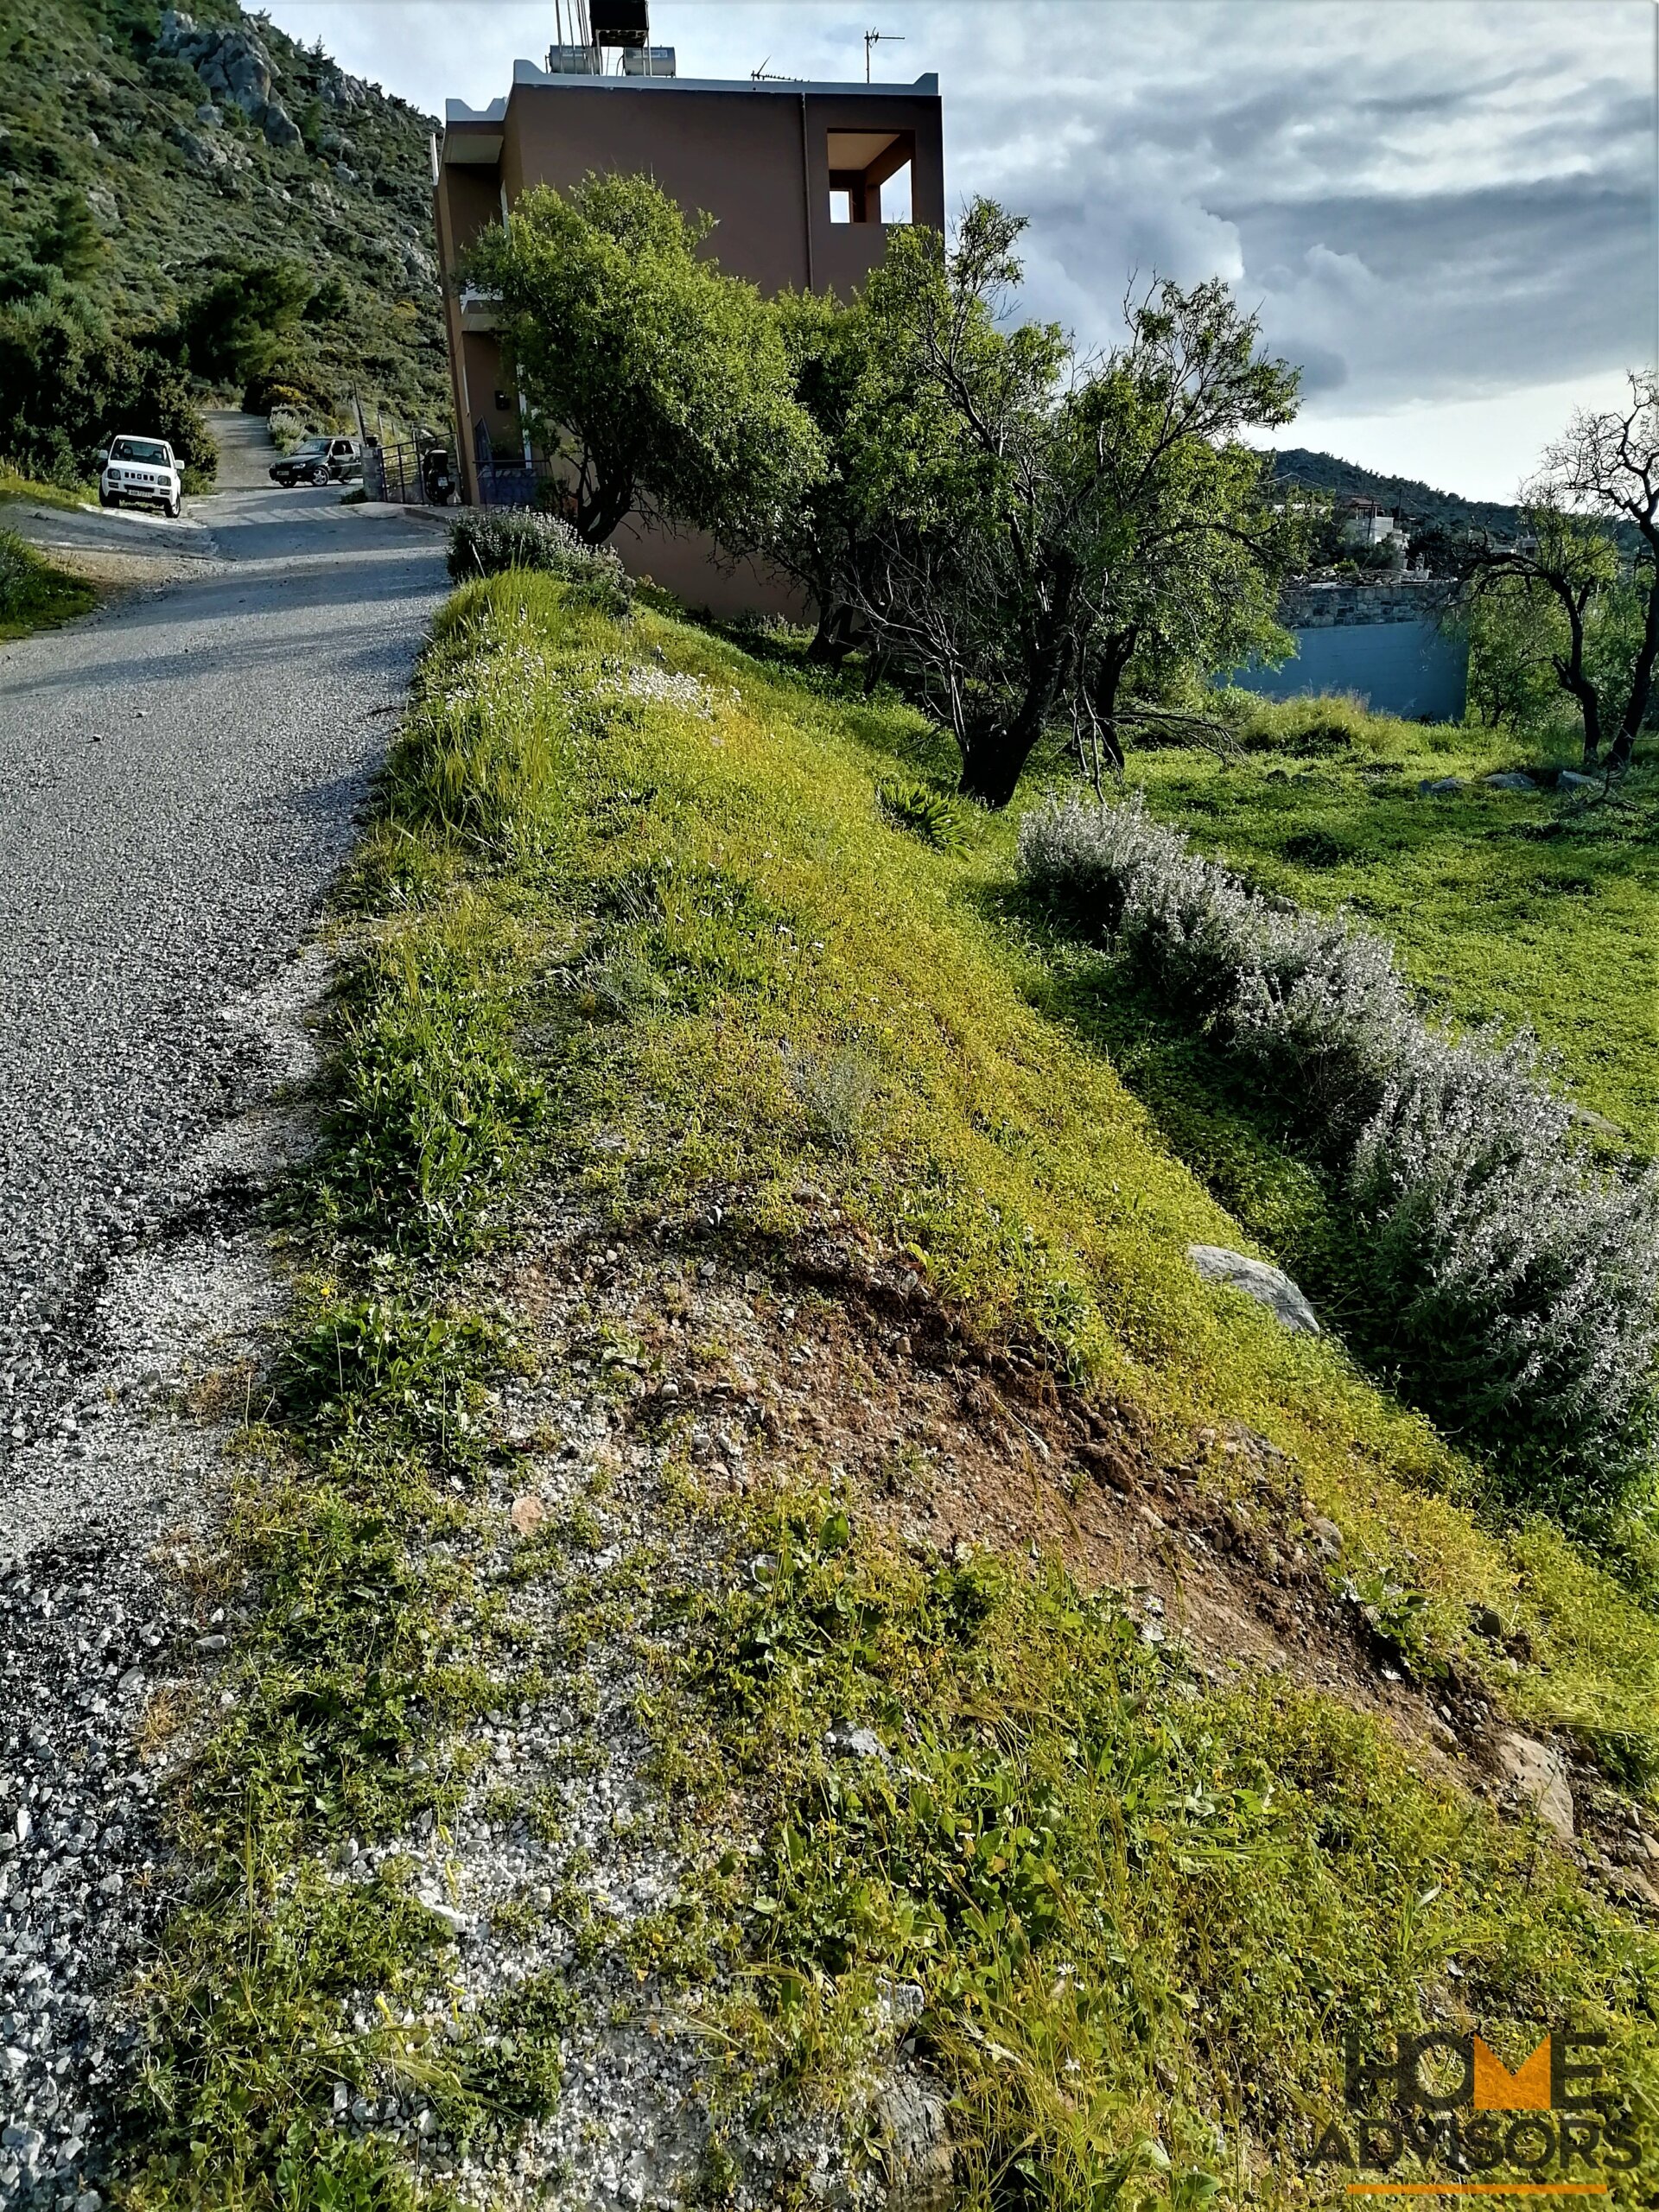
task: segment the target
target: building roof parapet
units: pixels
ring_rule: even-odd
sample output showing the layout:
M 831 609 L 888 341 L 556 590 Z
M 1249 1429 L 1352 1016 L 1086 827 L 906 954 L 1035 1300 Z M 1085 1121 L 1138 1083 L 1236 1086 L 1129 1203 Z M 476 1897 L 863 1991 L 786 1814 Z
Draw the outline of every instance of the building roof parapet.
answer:
M 940 86 L 937 72 L 925 73 L 909 84 L 773 79 L 709 79 L 635 74 L 601 76 L 550 72 L 522 58 L 513 63 L 512 85 L 560 89 L 599 87 L 639 92 L 716 92 L 761 95 L 855 97 L 859 99 L 938 98 Z M 486 115 L 474 116 L 470 111 L 461 120 L 500 119 L 505 114 L 505 102 L 495 102 Z

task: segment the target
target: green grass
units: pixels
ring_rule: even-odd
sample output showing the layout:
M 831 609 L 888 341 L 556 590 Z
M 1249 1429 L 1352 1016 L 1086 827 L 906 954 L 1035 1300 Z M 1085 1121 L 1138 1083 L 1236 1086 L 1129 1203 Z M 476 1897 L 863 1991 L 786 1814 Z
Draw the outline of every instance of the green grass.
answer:
M 975 1338 L 1031 1347 L 1062 1389 L 1132 1403 L 1155 1447 L 1187 1458 L 1197 1427 L 1242 1421 L 1291 1455 L 1294 1483 L 1341 1525 L 1361 1589 L 1390 1593 L 1422 1671 L 1449 1664 L 1520 1721 L 1567 1732 L 1637 1792 L 1659 1768 L 1659 1622 L 1556 1528 L 1497 1520 L 1481 1466 L 1369 1382 L 1334 1340 L 1287 1339 L 1256 1307 L 1199 1284 L 1184 1248 L 1242 1234 L 1072 1011 L 1065 957 L 1009 904 L 1013 825 L 950 804 L 934 741 L 907 710 L 761 664 L 707 633 L 643 611 L 621 626 L 547 579 L 518 574 L 463 588 L 443 612 L 350 887 L 357 934 L 335 1025 L 329 1126 L 290 1211 L 303 1283 L 220 1573 L 251 1598 L 236 1703 L 193 1767 L 180 1818 L 202 1877 L 150 1983 L 150 2066 L 130 2200 L 142 2209 L 404 2205 L 414 2184 L 394 2152 L 349 2148 L 327 2125 L 331 2084 L 414 2077 L 454 2128 L 510 2126 L 553 2097 L 563 1991 L 528 1990 L 512 2060 L 429 2048 L 394 2024 L 441 1973 L 441 1947 L 391 1870 L 360 1888 L 322 1878 L 340 1838 L 388 1838 L 465 1777 L 469 1729 L 509 1668 L 468 1586 L 467 1500 L 492 1450 L 484 1389 L 521 1357 L 512 1317 L 468 1309 L 457 1271 L 512 1235 L 518 1191 L 551 1176 L 623 1236 L 719 1240 L 736 1263 L 786 1269 L 810 1183 L 839 1211 L 849 1238 L 919 1266 Z M 739 1942 L 747 1964 L 711 2016 L 734 2139 L 755 2101 L 822 2101 L 851 2117 L 896 2032 L 879 1998 L 898 1979 L 921 1986 L 920 2050 L 950 2089 L 964 2203 L 1046 2212 L 1330 2196 L 1299 2167 L 1337 2089 L 1341 2025 L 1477 2024 L 1516 2057 L 1553 2016 L 1608 2024 L 1625 2102 L 1655 2108 L 1654 1947 L 1541 1839 L 1421 1777 L 1382 1731 L 1337 1702 L 1271 1681 L 1218 1692 L 1049 1560 L 918 1560 L 810 1465 L 795 1490 L 715 1524 L 715 1573 L 683 1574 L 709 1546 L 661 1535 L 662 1778 L 697 1807 L 710 1858 L 683 1924 L 639 1930 L 640 1964 L 705 1974 Z M 1510 1675 L 1471 1630 L 1471 1606 L 1494 1606 L 1532 1656 Z M 891 1763 L 831 1759 L 824 1732 L 849 1718 L 875 1728 Z M 348 2032 L 346 1993 L 385 1997 L 372 2035 Z
M 1659 1151 L 1659 744 L 1648 740 L 1634 772 L 1610 795 L 1496 792 L 1478 780 L 1497 769 L 1548 770 L 1580 765 L 1570 751 L 1503 732 L 1418 724 L 1367 715 L 1344 699 L 1314 699 L 1246 708 L 1238 752 L 1228 759 L 1187 747 L 1134 753 L 1127 774 L 1160 817 L 1191 832 L 1200 848 L 1274 892 L 1324 911 L 1344 906 L 1398 946 L 1402 964 L 1437 1013 L 1461 1026 L 1492 1020 L 1530 1027 L 1556 1056 L 1581 1105 L 1613 1122 L 1646 1152 Z M 1465 782 L 1461 794 L 1422 796 L 1418 784 L 1455 775 Z
M 688 1702 L 670 1713 L 675 1779 L 718 1814 L 724 1792 L 739 1794 L 765 1836 L 750 1898 L 758 1968 L 727 2011 L 728 2024 L 798 2097 L 833 2101 L 886 2041 L 878 1993 L 909 1983 L 919 1991 L 918 2046 L 950 2088 L 963 2207 L 1080 2208 L 1128 2202 L 1291 2203 L 1327 2197 L 1345 2177 L 1306 2171 L 1325 2120 L 1343 2118 L 1341 2039 L 1350 2027 L 1373 2050 L 1400 2032 L 1475 2028 L 1504 2050 L 1531 2050 L 1539 2020 L 1569 2018 L 1611 2030 L 1624 2115 L 1643 2112 L 1659 2082 L 1653 2027 L 1659 1948 L 1618 1915 L 1588 1903 L 1563 1863 L 1446 1788 L 1427 1787 L 1380 1732 L 1336 1703 L 1262 1681 L 1214 1693 L 1110 1599 L 1084 1594 L 1053 1564 L 1032 1570 L 982 1554 L 965 1566 L 918 1563 L 825 1499 L 798 1496 L 733 1527 L 724 1584 L 687 1598 L 695 1621 L 680 1673 Z M 826 1738 L 851 1720 L 875 1737 L 880 1756 L 834 1757 Z M 1402 2171 L 1435 2174 L 1432 2156 Z
M 50 564 L 14 533 L 0 529 L 0 641 L 15 639 L 76 619 L 98 603 L 98 592 L 92 585 Z
M 1173 1152 L 1103 1053 L 1076 1029 L 1052 947 L 1007 920 L 1012 821 L 963 815 L 962 849 L 944 851 L 893 822 L 883 796 L 895 775 L 928 781 L 932 741 L 906 709 L 861 704 L 759 665 L 707 634 L 639 613 L 630 634 L 529 579 L 464 589 L 440 620 L 427 693 L 391 765 L 386 820 L 365 849 L 367 895 L 410 907 L 423 943 L 465 880 L 475 928 L 545 979 L 533 1014 L 550 1122 L 571 1168 L 620 1220 L 702 1219 L 717 1192 L 731 1236 L 766 1245 L 798 1228 L 803 1164 L 867 1235 L 911 1255 L 984 1335 L 1021 1338 L 1077 1388 L 1136 1403 L 1170 1452 L 1184 1456 L 1195 1428 L 1242 1421 L 1290 1454 L 1314 1501 L 1346 1529 L 1363 1569 L 1422 1597 L 1425 1635 L 1440 1656 L 1480 1669 L 1468 1608 L 1487 1603 L 1522 1622 L 1547 1662 L 1505 1691 L 1517 1711 L 1588 1732 L 1630 1730 L 1659 1757 L 1659 1630 L 1581 1554 L 1482 1516 L 1491 1491 L 1478 1460 L 1368 1383 L 1335 1339 L 1288 1338 L 1248 1300 L 1207 1291 L 1184 1258 L 1190 1241 L 1236 1242 L 1240 1229 Z M 656 658 L 705 689 L 696 706 L 630 696 L 626 670 Z
M 22 500 L 72 509 L 97 498 L 97 486 L 92 483 L 71 487 L 29 477 L 10 463 L 0 461 L 0 501 Z

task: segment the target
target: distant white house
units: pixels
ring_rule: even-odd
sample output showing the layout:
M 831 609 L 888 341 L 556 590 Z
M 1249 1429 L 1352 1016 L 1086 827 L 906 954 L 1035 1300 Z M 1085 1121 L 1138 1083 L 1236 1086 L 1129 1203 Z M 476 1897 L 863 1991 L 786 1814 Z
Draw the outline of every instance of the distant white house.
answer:
M 1402 553 L 1409 544 L 1408 536 L 1394 512 L 1367 499 L 1355 499 L 1343 503 L 1340 534 L 1345 543 L 1363 547 L 1376 547 L 1398 540 Z

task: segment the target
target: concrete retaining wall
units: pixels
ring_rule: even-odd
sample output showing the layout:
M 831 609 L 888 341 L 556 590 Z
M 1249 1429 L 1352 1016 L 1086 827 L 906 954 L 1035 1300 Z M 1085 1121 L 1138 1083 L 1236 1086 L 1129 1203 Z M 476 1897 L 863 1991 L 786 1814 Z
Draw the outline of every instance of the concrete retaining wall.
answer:
M 1355 693 L 1379 713 L 1434 721 L 1460 720 L 1466 706 L 1467 639 L 1440 626 L 1450 591 L 1443 582 L 1422 583 L 1321 584 L 1294 588 L 1282 600 L 1279 617 L 1296 639 L 1297 655 L 1278 670 L 1253 664 L 1221 680 L 1274 699 L 1334 692 Z

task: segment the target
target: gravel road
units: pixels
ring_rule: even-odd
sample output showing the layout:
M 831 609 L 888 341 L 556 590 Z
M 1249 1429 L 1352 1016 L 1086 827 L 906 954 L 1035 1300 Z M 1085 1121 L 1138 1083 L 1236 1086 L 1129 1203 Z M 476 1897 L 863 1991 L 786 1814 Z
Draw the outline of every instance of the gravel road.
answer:
M 112 1255 L 130 1251 L 168 1212 L 171 1167 L 234 1097 L 240 1039 L 217 1012 L 272 974 L 296 944 L 348 847 L 353 818 L 442 584 L 441 537 L 428 527 L 340 507 L 337 493 L 238 490 L 194 504 L 193 518 L 211 530 L 214 567 L 76 627 L 0 650 L 0 1545 L 3 1544 L 6 1459 L 55 1414 L 74 1356 L 74 1325 Z
M 0 2204 L 44 2212 L 100 2212 L 120 2107 L 138 2064 L 138 2027 L 123 1999 L 179 1893 L 162 1808 L 172 1756 L 164 1717 L 216 1663 L 221 1615 L 192 1599 L 186 1562 L 224 1502 L 226 1418 L 180 1417 L 194 1386 L 255 1356 L 280 1302 L 253 1199 L 304 1141 L 304 1117 L 270 1096 L 310 1068 L 304 1018 L 323 983 L 323 963 L 300 949 L 322 893 L 339 866 L 442 582 L 442 536 L 428 525 L 339 506 L 339 493 L 238 488 L 194 505 L 189 530 L 155 525 L 153 541 L 189 562 L 186 575 L 73 627 L 0 650 Z M 147 532 L 135 519 L 50 511 L 37 526 L 81 546 Z

